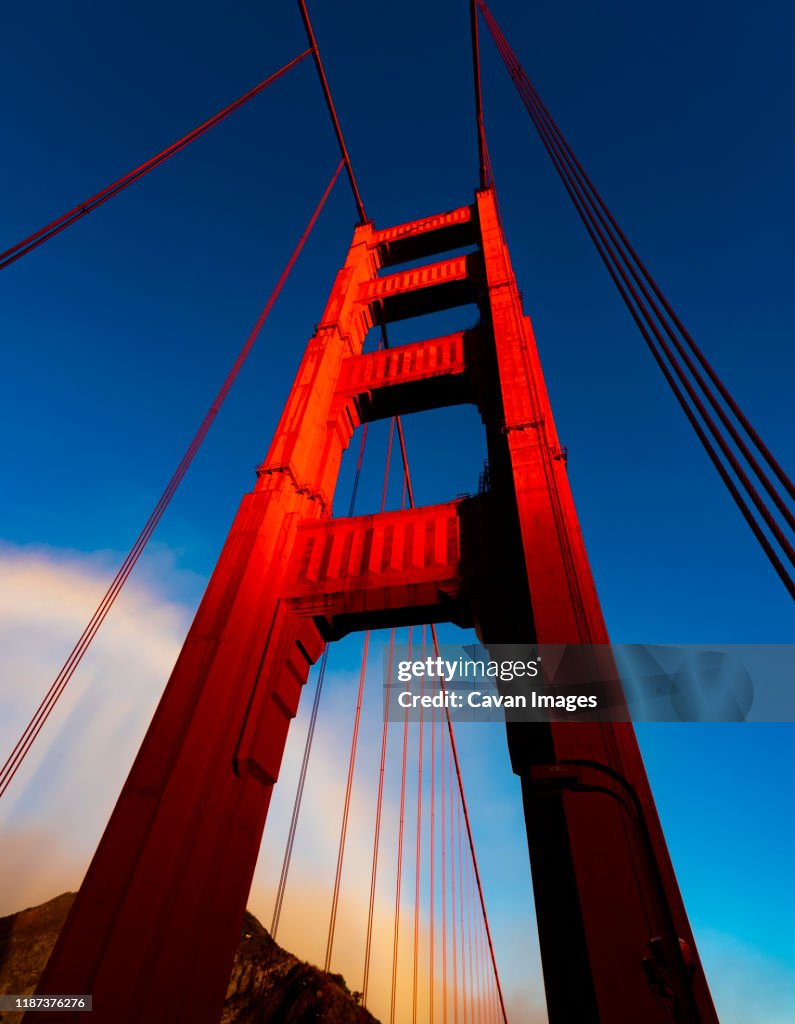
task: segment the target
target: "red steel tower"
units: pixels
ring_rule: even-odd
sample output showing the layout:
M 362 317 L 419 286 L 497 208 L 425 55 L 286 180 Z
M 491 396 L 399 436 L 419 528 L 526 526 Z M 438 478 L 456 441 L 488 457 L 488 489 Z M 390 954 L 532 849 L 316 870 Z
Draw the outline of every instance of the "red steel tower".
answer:
M 581 535 L 530 322 L 524 315 L 492 188 L 483 188 L 470 206 L 383 230 L 361 223 L 303 359 L 254 490 L 245 496 L 173 673 L 41 982 L 39 993 L 92 993 L 97 1024 L 213 1022 L 219 1018 L 274 784 L 307 673 L 327 642 L 356 629 L 447 620 L 476 629 L 484 643 L 608 644 L 608 639 Z M 716 1020 L 630 722 L 508 725 L 511 765 L 521 780 L 549 1013 L 551 1024 L 659 1024 Z M 488 493 L 439 505 L 351 518 L 330 516 L 341 458 L 357 426 L 374 419 L 465 402 L 477 404 L 487 435 L 491 481 Z M 385 323 L 467 303 L 478 304 L 480 321 L 474 329 L 363 354 L 367 331 Z M 443 258 L 444 252 L 467 247 L 469 254 Z M 424 265 L 396 271 L 398 264 L 420 260 Z

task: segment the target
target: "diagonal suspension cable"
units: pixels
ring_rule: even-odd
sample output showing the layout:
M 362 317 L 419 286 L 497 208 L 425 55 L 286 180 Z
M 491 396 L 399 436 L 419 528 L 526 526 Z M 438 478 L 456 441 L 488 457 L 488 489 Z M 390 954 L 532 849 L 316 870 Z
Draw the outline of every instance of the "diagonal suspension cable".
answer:
M 749 448 L 746 439 L 758 449 L 789 495 L 793 494 L 792 485 L 737 406 L 678 319 L 596 191 L 537 94 L 483 0 L 477 0 L 503 60 L 576 209 L 638 327 L 678 401 L 741 512 L 789 592 L 795 597 L 795 583 L 761 527 L 764 523 L 791 563 L 795 565 L 795 550 L 723 436 L 659 328 L 663 330 L 749 466 L 791 529 L 795 522 L 789 507 Z M 700 364 L 737 419 L 746 436 L 740 434 L 695 364 Z M 759 523 L 706 432 L 710 434 L 763 521 Z M 697 420 L 694 407 L 704 425 Z
M 254 326 L 188 448 L 155 507 L 75 646 L 53 682 L 28 725 L 0 771 L 0 797 L 4 794 L 105 619 L 172 499 L 214 421 L 257 339 L 325 204 L 344 165 L 340 161 L 272 291 Z
M 70 226 L 88 214 L 196 140 L 293 68 L 312 52 L 311 46 L 226 107 L 173 143 L 93 196 L 0 254 L 0 271 Z

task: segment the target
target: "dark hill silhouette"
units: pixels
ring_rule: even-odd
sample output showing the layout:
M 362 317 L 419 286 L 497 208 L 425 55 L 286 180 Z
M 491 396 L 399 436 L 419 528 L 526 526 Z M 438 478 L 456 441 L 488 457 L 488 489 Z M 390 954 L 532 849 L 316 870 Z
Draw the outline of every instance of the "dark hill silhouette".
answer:
M 341 975 L 327 974 L 282 949 L 253 915 L 247 911 L 231 976 L 220 1024 L 373 1024 L 379 1024 L 375 1018 L 358 1004 L 358 994 L 351 993 Z M 74 899 L 74 893 L 65 893 L 46 903 L 0 919 L 0 994 L 32 994 Z M 21 1020 L 21 1013 L 0 1013 L 0 1021 L 7 1024 Z

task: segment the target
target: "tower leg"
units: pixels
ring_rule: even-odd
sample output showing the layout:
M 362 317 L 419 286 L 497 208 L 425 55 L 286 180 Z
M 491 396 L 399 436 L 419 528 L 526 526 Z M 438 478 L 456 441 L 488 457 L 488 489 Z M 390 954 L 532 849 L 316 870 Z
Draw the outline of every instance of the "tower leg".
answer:
M 512 766 L 521 779 L 550 1023 L 663 1024 L 716 1024 L 717 1019 L 702 969 L 693 953 L 692 971 L 681 948 L 695 946 L 631 723 L 623 722 L 511 724 L 508 736 Z M 608 636 L 589 565 L 530 322 L 523 312 L 492 189 L 477 194 L 488 295 L 484 307 L 493 332 L 502 420 L 502 431 L 490 433 L 495 465 L 503 469 L 494 486 L 508 511 L 500 520 L 514 525 L 514 562 L 524 563 L 528 600 L 524 621 L 517 622 L 515 603 L 492 601 L 488 625 L 481 627 L 485 641 L 520 640 L 542 644 L 581 645 L 582 658 L 610 658 Z
M 277 777 L 289 726 L 311 663 L 323 648 L 312 620 L 299 620 L 278 601 L 291 539 L 289 526 L 302 499 L 282 487 L 281 494 L 263 490 L 246 496 L 171 678 L 39 986 L 38 994 L 93 994 L 92 1020 L 101 1024 L 204 1024 L 215 1024 L 220 1016 L 273 787 Z M 27 1014 L 25 1020 L 80 1021 L 80 1014 Z M 244 761 L 237 761 L 243 733 L 253 735 Z

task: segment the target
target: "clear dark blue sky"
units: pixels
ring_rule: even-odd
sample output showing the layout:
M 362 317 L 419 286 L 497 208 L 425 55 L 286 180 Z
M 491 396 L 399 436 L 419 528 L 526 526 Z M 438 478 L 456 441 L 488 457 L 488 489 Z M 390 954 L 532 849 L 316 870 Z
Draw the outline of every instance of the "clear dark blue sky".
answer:
M 0 275 L 0 335 L 3 351 L 3 492 L 0 537 L 11 543 L 125 552 L 158 496 L 245 337 L 338 158 L 313 68 L 306 62 L 231 119 L 132 189 Z M 664 3 L 493 0 L 493 10 L 537 87 L 639 251 L 741 405 L 790 471 L 795 463 L 792 386 L 795 367 L 793 279 L 793 11 L 775 0 L 674 0 Z M 678 409 L 575 216 L 484 30 L 483 55 L 487 129 L 515 268 L 536 330 L 587 544 L 612 637 L 619 642 L 792 642 L 792 606 Z M 11 244 L 128 170 L 255 84 L 306 45 L 293 2 L 57 3 L 47 1 L 3 9 L 0 83 L 2 136 L 0 249 Z M 381 226 L 470 202 L 476 179 L 467 6 L 463 0 L 315 3 L 312 13 L 368 213 Z M 641 738 L 678 864 L 694 867 L 684 886 L 707 923 L 730 911 L 750 860 L 761 865 L 735 928 L 782 956 L 786 923 L 761 917 L 757 908 L 783 906 L 778 889 L 792 832 L 775 836 L 763 824 L 785 804 L 784 779 L 770 760 L 794 737 L 790 728 L 735 731 L 706 726 L 697 732 L 645 729 Z M 355 208 L 342 180 L 253 355 L 158 535 L 186 570 L 209 575 L 241 493 L 251 485 L 307 338 L 318 318 L 353 229 Z M 475 413 L 463 410 L 406 422 L 418 502 L 432 502 L 475 488 L 484 449 Z M 718 835 L 723 855 L 705 871 L 692 830 L 695 819 Z M 685 795 L 717 766 L 746 765 L 736 784 L 706 783 L 689 804 Z M 731 837 L 743 829 L 741 851 Z

